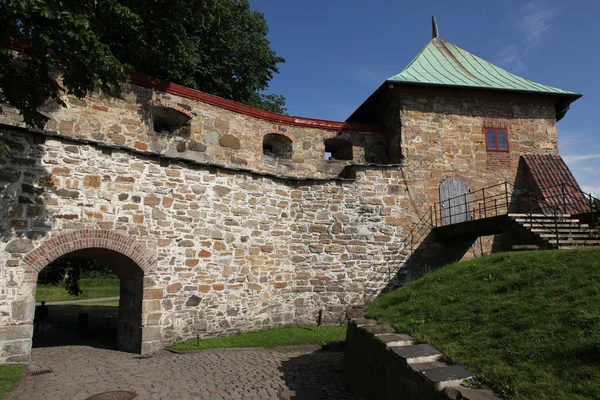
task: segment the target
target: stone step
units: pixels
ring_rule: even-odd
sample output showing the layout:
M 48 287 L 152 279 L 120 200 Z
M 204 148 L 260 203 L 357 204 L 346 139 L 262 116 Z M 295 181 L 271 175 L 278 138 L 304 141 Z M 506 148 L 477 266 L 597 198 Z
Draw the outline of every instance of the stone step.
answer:
M 408 364 L 413 364 L 437 361 L 444 355 L 432 346 L 428 344 L 416 344 L 418 345 L 400 346 L 389 346 L 392 351 L 401 357 L 405 359 Z
M 464 380 L 473 378 L 474 374 L 463 366 L 459 365 L 451 365 L 449 366 L 441 367 L 423 370 L 420 371 L 422 375 L 435 384 L 438 390 L 442 390 L 447 387 L 460 385 Z
M 378 339 L 387 345 L 391 347 L 400 347 L 413 345 L 413 339 L 411 336 L 404 334 L 397 334 L 385 334 L 377 335 Z
M 518 251 L 535 250 L 539 250 L 539 246 L 537 245 L 513 245 L 512 248 L 513 251 Z
M 449 365 L 447 364 L 439 361 L 435 361 L 433 362 L 429 362 L 412 364 L 411 367 L 415 370 L 420 371 L 433 369 L 437 368 L 446 367 Z
M 469 388 L 462 386 L 456 385 L 458 386 L 448 386 L 444 391 L 449 397 L 453 399 L 470 400 L 502 400 L 502 398 L 496 396 L 491 390 L 483 389 L 475 389 Z

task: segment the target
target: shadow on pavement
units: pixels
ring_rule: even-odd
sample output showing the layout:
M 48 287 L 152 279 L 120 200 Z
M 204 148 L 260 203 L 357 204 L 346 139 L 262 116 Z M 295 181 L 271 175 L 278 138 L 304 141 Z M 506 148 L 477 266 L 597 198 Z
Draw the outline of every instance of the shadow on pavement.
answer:
M 279 396 L 279 400 L 301 400 L 358 399 L 344 384 L 342 375 L 343 361 L 343 342 L 328 344 L 321 349 L 310 353 L 291 358 L 282 362 L 280 370 L 289 390 L 282 391 Z

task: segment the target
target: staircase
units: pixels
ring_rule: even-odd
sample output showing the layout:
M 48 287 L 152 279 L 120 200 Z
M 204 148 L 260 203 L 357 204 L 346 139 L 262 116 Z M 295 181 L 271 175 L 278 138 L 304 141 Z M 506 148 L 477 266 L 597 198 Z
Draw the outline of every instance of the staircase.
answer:
M 590 246 L 600 246 L 600 235 L 596 229 L 592 229 L 588 224 L 582 223 L 577 219 L 571 218 L 568 214 L 553 216 L 555 215 L 516 213 L 509 213 L 508 215 L 516 229 L 526 238 L 542 249 L 572 249 L 577 247 Z

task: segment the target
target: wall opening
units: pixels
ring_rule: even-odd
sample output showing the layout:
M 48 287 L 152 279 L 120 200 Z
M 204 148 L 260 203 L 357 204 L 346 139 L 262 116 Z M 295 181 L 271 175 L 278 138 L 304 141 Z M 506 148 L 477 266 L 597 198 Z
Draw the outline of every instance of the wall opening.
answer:
M 48 281 L 47 274 L 58 274 L 63 276 L 49 278 L 53 281 L 69 280 L 69 272 L 78 269 L 83 272 L 92 270 L 91 265 L 104 266 L 110 270 L 96 274 L 88 274 L 84 281 L 80 279 L 81 290 L 86 291 L 93 297 L 118 297 L 118 300 L 63 304 L 52 304 L 52 298 L 43 298 L 43 292 L 60 296 L 60 291 L 55 290 L 49 291 L 47 286 L 37 286 L 36 301 L 46 301 L 48 317 L 43 325 L 40 320 L 44 313 L 37 304 L 34 320 L 33 347 L 41 347 L 71 344 L 75 341 L 82 340 L 88 344 L 100 347 L 114 347 L 125 352 L 140 353 L 142 344 L 142 309 L 144 272 L 133 260 L 116 251 L 99 248 L 87 248 L 68 253 L 47 265 L 38 273 L 38 282 Z M 66 295 L 67 289 L 59 287 Z M 78 297 L 70 296 L 74 301 Z
M 263 137 L 263 155 L 266 156 L 278 159 L 291 159 L 293 154 L 293 141 L 286 136 L 280 134 L 274 133 L 269 133 Z
M 327 139 L 324 141 L 325 147 L 325 160 L 353 160 L 353 147 L 351 143 L 345 140 L 333 138 L 334 139 Z
M 159 106 L 154 106 L 152 109 L 152 127 L 155 133 L 171 134 L 175 134 L 183 136 L 189 136 L 191 125 L 190 123 L 191 117 L 171 107 Z

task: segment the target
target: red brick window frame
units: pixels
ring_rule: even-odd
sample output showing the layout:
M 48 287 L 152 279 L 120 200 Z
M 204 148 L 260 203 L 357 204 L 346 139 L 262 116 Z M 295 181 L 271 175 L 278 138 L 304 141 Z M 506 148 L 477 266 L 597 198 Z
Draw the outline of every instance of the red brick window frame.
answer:
M 486 151 L 499 152 L 509 152 L 508 129 L 504 128 L 484 128 L 484 134 L 486 146 Z

